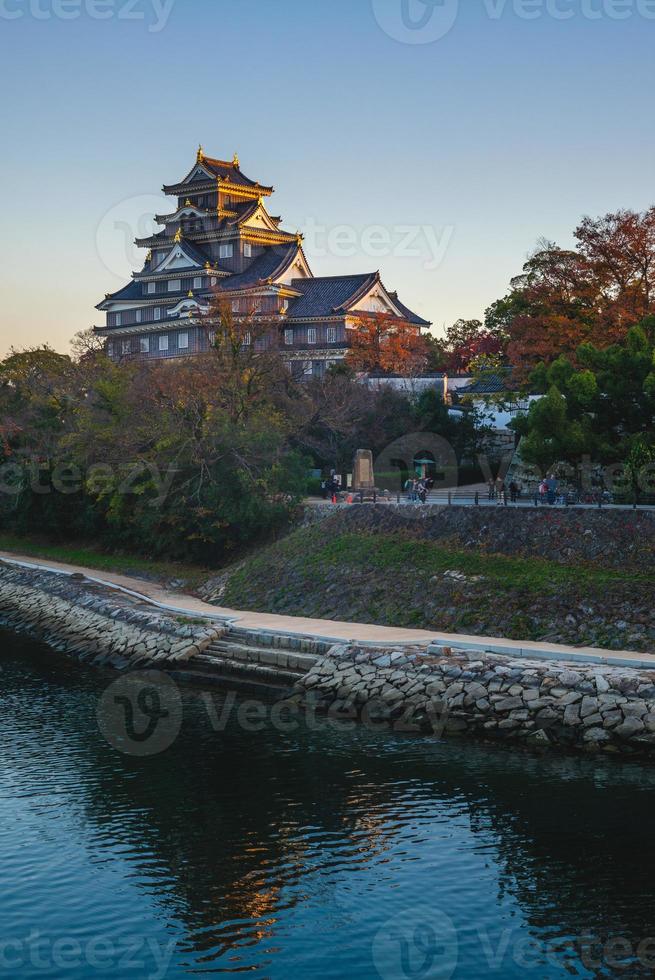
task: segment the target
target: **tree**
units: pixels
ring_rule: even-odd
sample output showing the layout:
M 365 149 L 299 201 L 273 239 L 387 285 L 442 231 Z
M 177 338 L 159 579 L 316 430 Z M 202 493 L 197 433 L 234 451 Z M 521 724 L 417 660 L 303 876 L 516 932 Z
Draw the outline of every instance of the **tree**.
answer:
M 448 329 L 443 343 L 445 367 L 446 371 L 452 373 L 469 373 L 472 365 L 481 358 L 495 358 L 500 363 L 504 363 L 504 341 L 500 330 L 489 329 L 478 320 L 468 320 L 460 319 Z
M 578 348 L 573 359 L 563 355 L 549 364 L 543 363 L 533 372 L 531 380 L 536 390 L 546 392 L 546 397 L 532 404 L 528 414 L 513 424 L 522 437 L 521 455 L 527 461 L 548 466 L 559 460 L 576 463 L 586 454 L 599 464 L 619 463 L 629 459 L 639 444 L 642 453 L 655 446 L 653 423 L 655 416 L 655 318 L 649 317 L 630 329 L 622 342 L 601 349 L 587 342 Z
M 397 374 L 408 377 L 419 375 L 425 371 L 428 360 L 428 346 L 417 327 L 391 316 L 380 313 L 367 313 L 359 316 L 357 324 L 351 333 L 351 345 L 346 356 L 346 362 L 355 371 L 370 373 Z
M 540 362 L 550 363 L 562 353 L 575 362 L 579 346 L 588 343 L 600 349 L 621 342 L 633 325 L 655 311 L 655 206 L 642 213 L 623 210 L 594 219 L 586 217 L 575 231 L 576 248 L 567 250 L 549 242 L 541 242 L 524 267 L 522 275 L 512 280 L 510 294 L 487 311 L 487 324 L 502 324 L 509 335 L 508 355 L 518 374 L 524 377 Z

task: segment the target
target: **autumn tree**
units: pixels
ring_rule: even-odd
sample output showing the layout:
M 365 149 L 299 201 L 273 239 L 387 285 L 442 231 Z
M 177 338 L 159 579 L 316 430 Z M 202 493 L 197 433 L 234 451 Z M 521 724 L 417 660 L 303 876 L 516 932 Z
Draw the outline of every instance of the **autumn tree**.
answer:
M 470 371 L 474 363 L 486 358 L 499 364 L 504 364 L 504 353 L 505 341 L 500 329 L 486 327 L 481 321 L 475 319 L 469 320 L 460 319 L 447 330 L 443 343 L 445 356 L 445 368 L 450 373 L 466 373 Z
M 587 342 L 601 349 L 624 340 L 630 327 L 655 311 L 655 206 L 642 213 L 623 210 L 594 219 L 587 216 L 575 231 L 576 248 L 564 249 L 551 242 L 542 242 L 524 266 L 523 273 L 512 281 L 509 295 L 491 307 L 487 314 L 487 324 L 503 325 L 509 335 L 508 354 L 517 371 L 525 377 L 541 361 L 550 363 L 562 353 L 575 361 L 577 348 Z
M 424 372 L 428 361 L 428 347 L 420 332 L 419 328 L 395 317 L 381 313 L 360 314 L 357 324 L 350 332 L 350 347 L 346 356 L 346 362 L 355 371 L 368 373 L 397 374 L 407 377 L 415 376 Z

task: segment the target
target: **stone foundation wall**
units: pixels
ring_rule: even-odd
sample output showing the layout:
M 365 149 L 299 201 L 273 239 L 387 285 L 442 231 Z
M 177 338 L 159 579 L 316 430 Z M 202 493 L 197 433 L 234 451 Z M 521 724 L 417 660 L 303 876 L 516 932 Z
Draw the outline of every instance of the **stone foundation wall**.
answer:
M 96 665 L 106 665 L 121 669 L 130 669 L 155 664 L 160 668 L 189 660 L 206 649 L 223 634 L 223 629 L 201 623 L 184 623 L 134 598 L 97 586 L 81 577 L 69 577 L 13 566 L 0 561 L 0 623 L 17 632 L 26 633 L 60 651 Z
M 455 650 L 434 656 L 420 649 L 387 652 L 340 645 L 319 661 L 297 684 L 294 697 L 301 703 L 336 717 L 351 718 L 408 732 L 498 739 L 534 746 L 548 746 L 614 753 L 655 753 L 655 668 L 651 671 L 593 665 L 575 667 L 552 661 L 528 660 Z

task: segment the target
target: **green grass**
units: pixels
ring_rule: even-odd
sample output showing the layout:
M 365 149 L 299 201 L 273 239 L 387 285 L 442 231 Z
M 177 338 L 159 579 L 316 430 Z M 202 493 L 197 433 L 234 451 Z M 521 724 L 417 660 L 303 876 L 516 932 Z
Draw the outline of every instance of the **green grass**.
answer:
M 74 542 L 67 544 L 53 543 L 41 538 L 19 536 L 0 532 L 0 550 L 23 556 L 48 560 L 86 567 L 91 569 L 157 580 L 163 582 L 173 579 L 183 580 L 188 588 L 195 589 L 212 574 L 206 569 L 196 566 L 161 560 L 151 560 L 137 556 L 118 553 L 107 553 L 88 543 Z
M 441 575 L 450 570 L 463 573 L 468 577 L 482 575 L 489 586 L 533 592 L 554 592 L 574 585 L 579 588 L 586 585 L 599 587 L 628 582 L 651 582 L 651 575 L 584 565 L 565 565 L 537 558 L 512 557 L 452 549 L 443 544 L 404 538 L 402 534 L 343 533 L 326 540 L 319 529 L 313 528 L 309 531 L 301 531 L 270 547 L 249 561 L 231 578 L 230 591 L 236 591 L 238 585 L 246 586 L 249 580 L 261 578 L 263 570 L 292 564 L 319 584 L 328 576 L 334 581 L 340 569 L 358 567 L 364 572 L 371 569 L 383 576 L 411 575 L 415 576 Z

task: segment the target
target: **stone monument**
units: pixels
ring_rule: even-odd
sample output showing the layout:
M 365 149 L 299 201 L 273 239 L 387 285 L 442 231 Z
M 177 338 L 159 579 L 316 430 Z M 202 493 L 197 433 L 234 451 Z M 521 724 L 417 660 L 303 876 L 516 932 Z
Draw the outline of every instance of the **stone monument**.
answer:
M 375 482 L 372 451 L 367 450 L 358 450 L 355 456 L 353 466 L 353 489 L 355 492 L 362 491 L 373 491 L 375 488 Z

